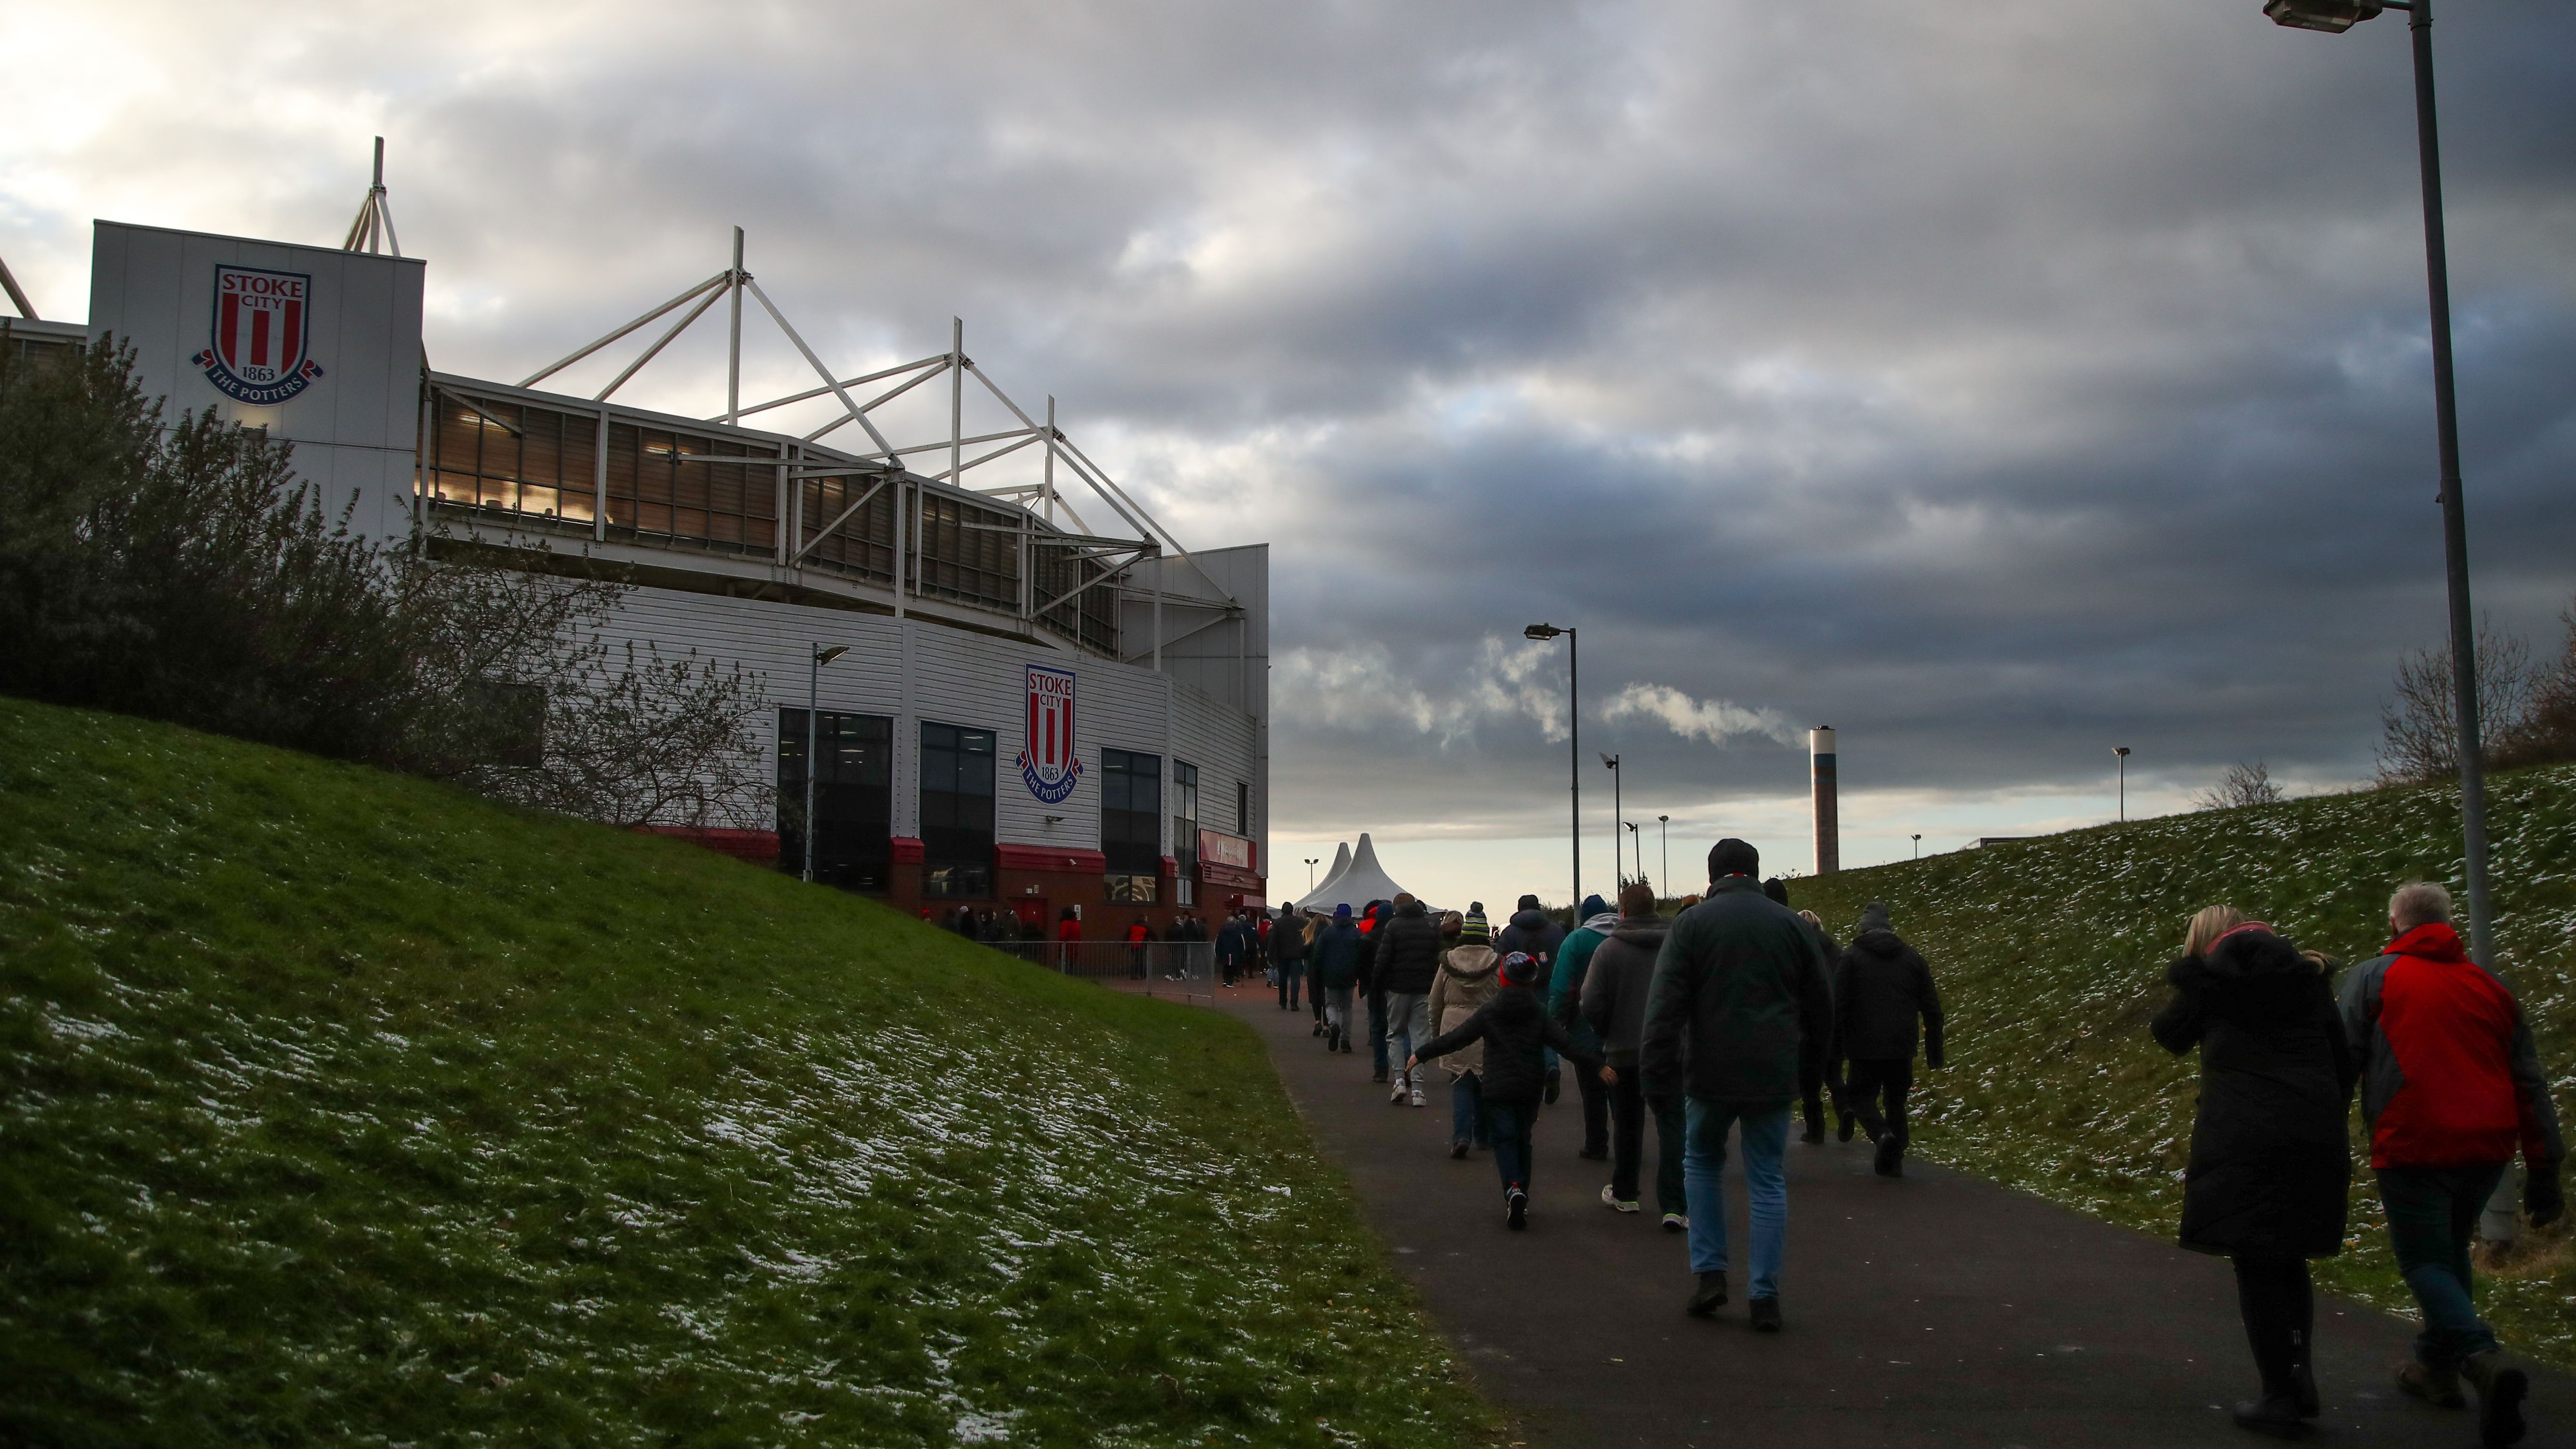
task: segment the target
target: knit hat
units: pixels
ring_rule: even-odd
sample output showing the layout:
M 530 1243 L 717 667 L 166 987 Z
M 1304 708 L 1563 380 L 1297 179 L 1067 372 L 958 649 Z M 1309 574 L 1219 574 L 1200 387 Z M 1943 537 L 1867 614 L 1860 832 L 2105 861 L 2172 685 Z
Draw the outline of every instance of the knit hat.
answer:
M 1887 908 L 1879 902 L 1872 901 L 1864 905 L 1858 920 L 1858 931 L 1892 930 L 1891 919 Z
M 1347 902 L 1337 904 L 1334 909 L 1333 918 L 1336 922 L 1347 922 L 1352 919 L 1352 910 Z
M 1518 909 L 1525 910 L 1541 908 L 1541 902 L 1535 894 L 1525 894 L 1519 898 Z
M 1526 986 L 1531 984 L 1538 971 L 1538 962 L 1530 954 L 1515 951 L 1503 958 L 1500 967 L 1500 973 L 1503 984 L 1510 986 Z
M 1580 916 L 1586 920 L 1609 912 L 1610 908 L 1601 896 L 1596 893 L 1585 897 L 1580 908 Z
M 1491 940 L 1490 924 L 1480 912 L 1472 911 L 1463 918 L 1460 933 L 1461 944 L 1489 944 Z

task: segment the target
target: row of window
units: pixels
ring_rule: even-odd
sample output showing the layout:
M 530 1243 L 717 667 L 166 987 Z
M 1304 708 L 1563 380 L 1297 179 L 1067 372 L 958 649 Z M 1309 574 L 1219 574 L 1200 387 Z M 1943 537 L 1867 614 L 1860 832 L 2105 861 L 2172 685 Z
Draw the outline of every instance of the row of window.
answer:
M 857 890 L 884 890 L 891 862 L 893 720 L 883 716 L 838 712 L 780 708 L 778 767 L 781 868 L 802 871 L 807 859 L 809 792 L 815 878 Z M 926 721 L 921 725 L 919 803 L 924 895 L 944 899 L 982 899 L 993 894 L 997 737 L 994 731 Z M 1110 901 L 1155 904 L 1160 883 L 1163 759 L 1156 755 L 1106 748 L 1101 753 L 1101 842 Z M 1198 767 L 1174 760 L 1172 832 L 1180 869 L 1178 906 L 1192 906 L 1200 802 Z M 1236 827 L 1249 834 L 1249 784 L 1237 781 Z M 817 767 L 808 781 L 809 733 Z

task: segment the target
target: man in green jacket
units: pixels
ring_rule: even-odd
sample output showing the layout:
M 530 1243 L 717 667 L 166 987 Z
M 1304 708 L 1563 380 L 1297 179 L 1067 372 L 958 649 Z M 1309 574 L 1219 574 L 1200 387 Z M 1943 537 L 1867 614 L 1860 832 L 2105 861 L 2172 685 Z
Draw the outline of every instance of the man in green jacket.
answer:
M 1683 1100 L 1686 1137 L 1684 1163 L 1691 1263 L 1698 1282 L 1686 1308 L 1705 1317 L 1726 1303 L 1728 1259 L 1722 1180 L 1729 1130 L 1741 1121 L 1751 1225 L 1748 1283 L 1750 1325 L 1759 1332 L 1781 1329 L 1778 1282 L 1785 1241 L 1786 1191 L 1783 1164 L 1791 1107 L 1799 1100 L 1801 1052 L 1820 1061 L 1832 1031 L 1832 1003 L 1824 966 L 1806 926 L 1795 914 L 1765 897 L 1758 881 L 1759 853 L 1745 840 L 1718 841 L 1709 854 L 1710 888 L 1706 900 L 1679 916 L 1658 955 L 1638 1055 L 1644 1093 L 1650 1103 Z

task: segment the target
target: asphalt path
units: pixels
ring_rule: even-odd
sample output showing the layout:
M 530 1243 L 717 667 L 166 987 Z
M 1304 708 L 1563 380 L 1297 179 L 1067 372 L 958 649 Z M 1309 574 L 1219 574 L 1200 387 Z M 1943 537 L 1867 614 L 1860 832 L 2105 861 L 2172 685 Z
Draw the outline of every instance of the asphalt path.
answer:
M 2231 1424 L 2226 1408 L 2256 1388 L 2227 1264 L 1916 1159 L 1896 1181 L 1873 1175 L 1866 1143 L 1792 1144 L 1783 1334 L 1754 1335 L 1744 1315 L 1744 1189 L 1735 1164 L 1728 1169 L 1733 1301 L 1711 1321 L 1683 1314 L 1691 1283 L 1684 1237 L 1662 1231 L 1652 1211 L 1650 1131 L 1645 1212 L 1617 1215 L 1598 1201 L 1608 1165 L 1580 1160 L 1580 1110 L 1572 1088 L 1539 1120 L 1529 1228 L 1508 1232 L 1490 1154 L 1450 1159 L 1447 1073 L 1434 1065 L 1426 1108 L 1390 1107 L 1362 1049 L 1328 1056 L 1303 1013 L 1282 1013 L 1258 977 L 1215 1003 L 1255 1026 L 1323 1153 L 1348 1173 L 1367 1217 L 1490 1398 L 1514 1418 L 1517 1439 L 1550 1449 L 1704 1446 L 2159 1446 L 2269 1443 Z M 2320 1296 L 2316 1361 L 2325 1413 L 2313 1442 L 2337 1445 L 2476 1445 L 2473 1414 L 2433 1409 L 2396 1393 L 2387 1375 L 2413 1336 L 2412 1325 L 2360 1305 Z M 2576 1445 L 2576 1380 L 2534 1371 L 2529 1445 Z

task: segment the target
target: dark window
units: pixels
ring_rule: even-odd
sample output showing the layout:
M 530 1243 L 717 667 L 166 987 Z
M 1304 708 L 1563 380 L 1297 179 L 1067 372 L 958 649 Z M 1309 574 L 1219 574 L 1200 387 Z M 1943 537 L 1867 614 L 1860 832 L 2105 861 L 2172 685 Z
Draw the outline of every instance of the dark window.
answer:
M 952 899 L 986 898 L 992 894 L 996 748 L 994 732 L 926 722 L 921 726 L 920 807 L 924 855 L 923 890 L 926 897 Z
M 1161 756 L 1116 750 L 1102 751 L 1102 848 L 1111 880 L 1111 900 L 1153 900 L 1153 884 L 1160 872 Z M 1122 882 L 1120 877 L 1143 877 L 1142 887 L 1132 879 Z
M 1237 833 L 1247 838 L 1252 837 L 1254 833 L 1250 811 L 1249 783 L 1238 781 L 1236 785 L 1236 815 Z
M 1173 765 L 1173 850 L 1178 872 L 1176 880 L 1177 906 L 1195 905 L 1195 872 L 1198 858 L 1199 798 L 1199 773 L 1196 765 L 1175 761 Z
M 892 721 L 886 717 L 823 711 L 814 719 L 821 767 L 814 781 L 817 879 L 852 890 L 881 891 L 886 888 L 890 861 Z M 779 709 L 779 815 L 782 870 L 801 873 L 805 863 L 805 840 L 807 711 L 800 708 Z

